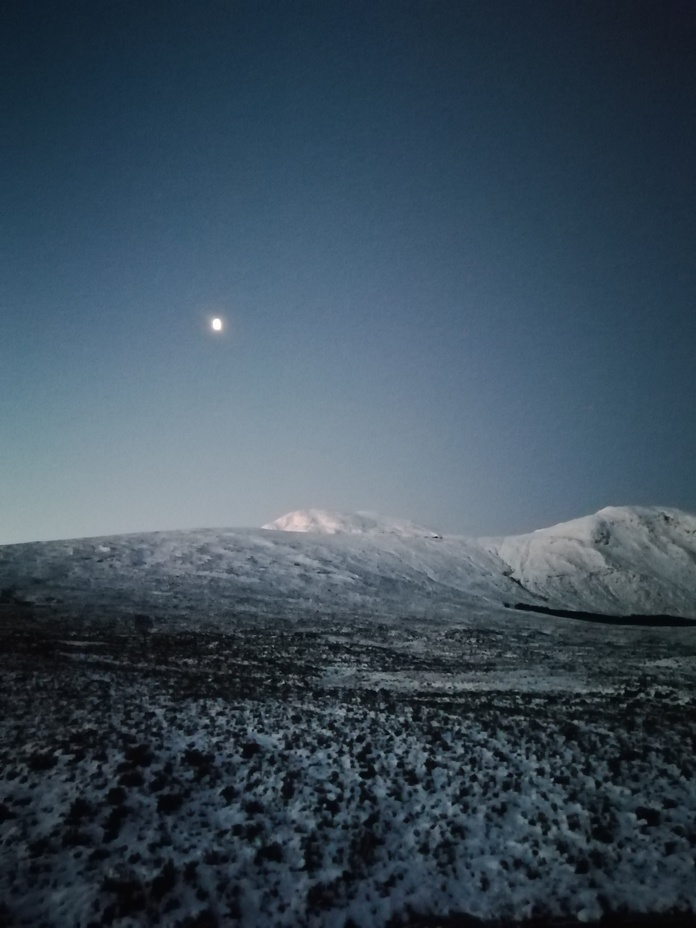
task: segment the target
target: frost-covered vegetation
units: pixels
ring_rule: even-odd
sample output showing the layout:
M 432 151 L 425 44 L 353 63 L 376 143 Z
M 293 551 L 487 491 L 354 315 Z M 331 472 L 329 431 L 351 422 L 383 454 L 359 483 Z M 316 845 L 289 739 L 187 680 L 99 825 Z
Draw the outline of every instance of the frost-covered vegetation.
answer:
M 521 616 L 447 623 L 336 621 L 239 621 L 228 635 L 215 628 L 175 630 L 145 620 L 105 624 L 99 616 L 47 614 L 12 601 L 2 612 L 0 741 L 0 922 L 36 927 L 117 925 L 378 926 L 416 924 L 419 917 L 466 913 L 485 919 L 559 915 L 591 922 L 606 911 L 696 912 L 696 699 L 696 633 L 692 629 L 608 629 L 549 617 Z

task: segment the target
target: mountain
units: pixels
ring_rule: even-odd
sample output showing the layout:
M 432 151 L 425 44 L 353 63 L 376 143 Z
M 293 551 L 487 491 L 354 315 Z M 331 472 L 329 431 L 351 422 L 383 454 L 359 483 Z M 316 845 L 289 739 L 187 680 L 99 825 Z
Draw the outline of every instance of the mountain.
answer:
M 292 617 L 317 613 L 392 617 L 415 616 L 457 617 L 474 609 L 501 608 L 501 602 L 517 597 L 520 592 L 502 570 L 499 557 L 472 539 L 407 536 L 388 533 L 328 533 L 256 529 L 150 533 L 0 547 L 0 589 L 14 587 L 19 595 L 35 605 L 62 604 L 63 608 L 86 610 L 97 606 L 104 614 L 142 612 L 221 623 L 238 613 Z
M 260 529 L 214 530 L 150 533 L 0 547 L 0 587 L 7 602 L 22 600 L 36 607 L 51 607 L 77 614 L 97 611 L 104 616 L 121 616 L 141 612 L 174 621 L 223 624 L 240 615 L 295 618 L 322 615 L 456 620 L 501 611 L 510 603 L 620 615 L 635 613 L 696 617 L 696 517 L 673 509 L 625 507 L 605 509 L 594 515 L 520 536 L 483 540 L 437 534 L 409 523 L 368 513 L 345 514 L 316 510 L 293 512 Z
M 416 525 L 411 522 L 382 516 L 376 513 L 361 511 L 350 513 L 317 509 L 308 509 L 291 512 L 264 526 L 263 529 L 306 533 L 313 532 L 326 534 L 396 535 L 405 538 L 414 537 L 435 538 L 440 537 L 437 533 Z
M 696 516 L 678 510 L 654 507 L 608 507 L 592 515 L 519 536 L 505 538 L 490 547 L 508 565 L 512 576 L 528 593 L 545 599 L 555 606 L 617 615 L 629 613 L 669 613 L 691 617 L 696 616 Z

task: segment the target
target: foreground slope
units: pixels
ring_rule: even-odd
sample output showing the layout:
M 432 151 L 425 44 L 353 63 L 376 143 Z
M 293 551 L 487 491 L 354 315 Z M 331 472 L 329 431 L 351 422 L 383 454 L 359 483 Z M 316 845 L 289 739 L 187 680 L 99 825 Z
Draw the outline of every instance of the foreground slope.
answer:
M 639 695 L 632 687 L 603 694 L 536 694 L 490 692 L 436 699 L 424 689 L 403 696 L 346 689 L 331 696 L 316 688 L 251 699 L 227 696 L 220 678 L 218 694 L 207 696 L 205 667 L 199 669 L 201 693 L 181 694 L 181 679 L 147 666 L 140 673 L 106 664 L 52 663 L 19 668 L 3 650 L 0 665 L 7 684 L 0 717 L 0 922 L 17 928 L 157 924 L 181 928 L 336 928 L 447 925 L 446 916 L 457 912 L 492 922 L 489 928 L 503 928 L 533 915 L 554 918 L 565 928 L 617 911 L 625 927 L 628 911 L 653 913 L 651 928 L 661 928 L 660 912 L 696 913 L 693 766 L 694 702 L 673 688 Z

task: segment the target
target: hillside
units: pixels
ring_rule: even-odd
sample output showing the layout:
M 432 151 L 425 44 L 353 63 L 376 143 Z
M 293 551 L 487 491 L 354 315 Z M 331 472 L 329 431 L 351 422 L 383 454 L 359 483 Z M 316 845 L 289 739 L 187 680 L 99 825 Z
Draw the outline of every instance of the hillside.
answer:
M 0 547 L 0 585 L 33 605 L 115 612 L 148 612 L 164 617 L 218 623 L 238 614 L 293 617 L 316 611 L 338 615 L 407 616 L 451 619 L 503 610 L 510 602 L 617 615 L 635 613 L 696 617 L 696 517 L 671 509 L 611 508 L 587 517 L 517 537 L 483 540 L 437 534 L 407 522 L 361 513 L 350 515 L 314 510 L 291 513 L 261 529 L 211 530 L 152 533 Z
M 510 568 L 514 577 L 528 593 L 542 598 L 555 606 L 613 614 L 638 613 L 667 613 L 696 617 L 696 516 L 674 509 L 651 507 L 608 507 L 592 515 L 520 536 L 506 538 L 490 546 Z

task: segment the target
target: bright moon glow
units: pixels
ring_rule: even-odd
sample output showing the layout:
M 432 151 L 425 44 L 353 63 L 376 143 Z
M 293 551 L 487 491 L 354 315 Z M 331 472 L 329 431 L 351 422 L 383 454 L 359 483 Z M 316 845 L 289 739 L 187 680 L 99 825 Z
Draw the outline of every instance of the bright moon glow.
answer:
M 218 332 L 222 330 L 223 326 L 222 320 L 219 318 L 214 318 L 211 324 L 214 331 Z

